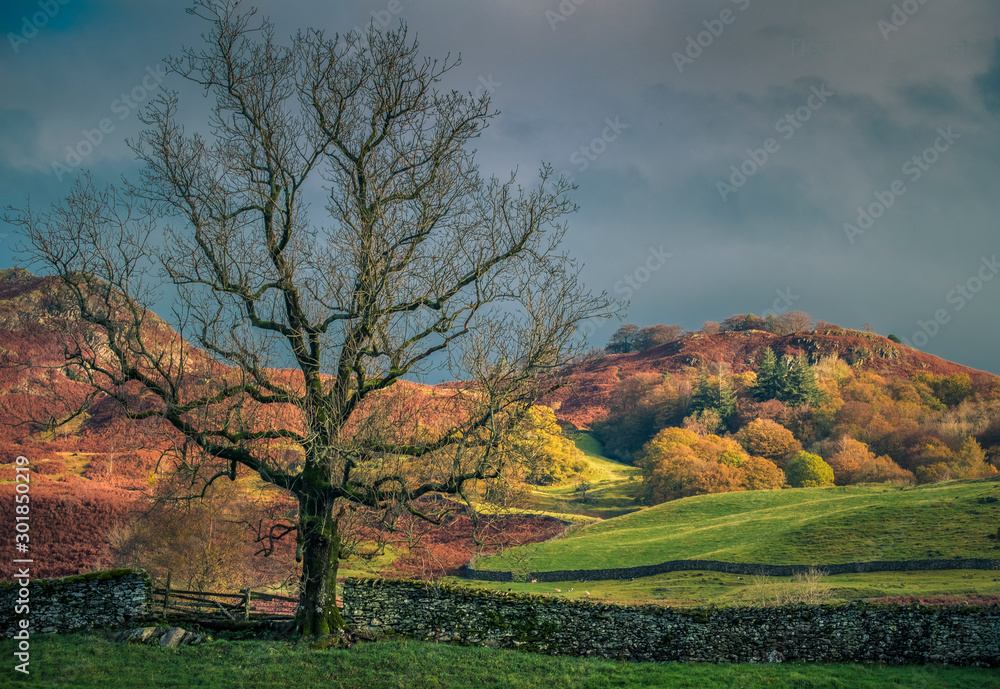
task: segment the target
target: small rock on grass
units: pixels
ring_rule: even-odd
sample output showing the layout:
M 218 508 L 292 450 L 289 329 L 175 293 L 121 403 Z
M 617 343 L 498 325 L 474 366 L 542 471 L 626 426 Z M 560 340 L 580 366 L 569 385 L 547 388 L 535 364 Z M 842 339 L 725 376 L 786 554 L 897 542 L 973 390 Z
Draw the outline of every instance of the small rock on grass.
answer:
M 198 644 L 202 642 L 202 635 L 176 627 L 144 627 L 123 631 L 117 638 L 118 643 L 133 644 L 157 644 L 163 647 L 173 647 Z

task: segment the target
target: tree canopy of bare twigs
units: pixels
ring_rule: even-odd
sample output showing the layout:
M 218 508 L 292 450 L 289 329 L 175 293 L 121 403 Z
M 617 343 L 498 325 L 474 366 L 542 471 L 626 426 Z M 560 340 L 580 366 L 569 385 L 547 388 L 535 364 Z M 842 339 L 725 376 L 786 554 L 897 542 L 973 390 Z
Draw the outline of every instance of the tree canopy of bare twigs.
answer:
M 210 119 L 200 131 L 188 131 L 180 120 L 180 95 L 168 91 L 143 113 L 144 132 L 130 144 L 144 166 L 140 178 L 103 190 L 84 176 L 64 202 L 45 213 L 16 208 L 10 220 L 22 227 L 30 260 L 60 278 L 78 324 L 67 332 L 67 355 L 99 394 L 115 398 L 131 420 L 153 419 L 183 440 L 186 468 L 205 483 L 236 475 L 239 465 L 294 496 L 299 506 L 294 525 L 302 567 L 298 631 L 319 636 L 344 625 L 334 598 L 342 519 L 353 506 L 434 518 L 416 502 L 428 493 L 462 496 L 471 484 L 500 476 L 506 458 L 501 440 L 537 398 L 558 384 L 558 368 L 581 350 L 577 330 L 582 320 L 611 314 L 617 305 L 578 282 L 578 267 L 561 249 L 572 187 L 543 164 L 536 183 L 481 176 L 470 145 L 494 116 L 489 99 L 438 88 L 457 61 L 424 59 L 405 28 L 332 36 L 311 28 L 280 44 L 270 23 L 233 0 L 198 0 L 190 12 L 208 23 L 203 44 L 168 61 L 171 71 L 203 87 L 213 104 Z M 175 294 L 174 320 L 184 339 L 165 337 L 146 312 L 165 285 Z M 447 365 L 462 385 L 432 394 L 401 381 L 433 365 Z M 321 211 L 306 200 L 320 188 L 325 200 Z

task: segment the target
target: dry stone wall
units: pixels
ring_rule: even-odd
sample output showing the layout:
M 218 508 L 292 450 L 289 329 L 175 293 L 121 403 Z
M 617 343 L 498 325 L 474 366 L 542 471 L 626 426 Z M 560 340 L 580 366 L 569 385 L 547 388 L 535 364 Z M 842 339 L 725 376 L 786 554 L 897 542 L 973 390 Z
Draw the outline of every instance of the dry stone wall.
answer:
M 0 585 L 0 632 L 9 638 L 14 635 L 18 621 L 24 618 L 29 619 L 31 633 L 68 632 L 86 631 L 91 629 L 122 626 L 152 616 L 152 584 L 145 572 L 133 570 L 116 570 L 72 576 L 60 579 L 42 579 L 29 582 L 25 599 L 24 589 L 15 583 Z M 26 604 L 29 609 L 27 614 L 18 613 L 17 609 Z
M 792 576 L 815 569 L 827 575 L 891 571 L 923 571 L 967 569 L 976 570 L 1000 570 L 1000 560 L 979 558 L 954 558 L 896 561 L 878 561 L 817 565 L 775 565 L 744 563 L 735 563 L 707 560 L 678 560 L 636 567 L 580 570 L 561 570 L 521 573 L 520 578 L 548 582 L 590 580 L 623 580 L 679 571 L 713 571 L 744 575 Z M 508 571 L 474 569 L 465 565 L 459 572 L 460 576 L 471 579 L 503 582 L 514 581 L 516 575 Z
M 864 604 L 754 608 L 701 608 L 684 610 L 654 606 L 621 606 L 521 594 L 485 591 L 407 581 L 348 579 L 343 588 L 344 615 L 349 624 L 370 634 L 395 634 L 443 642 L 529 650 L 545 653 L 652 661 L 773 662 L 788 660 L 895 664 L 916 663 L 945 663 L 954 665 L 1000 667 L 1000 607 L 870 605 Z

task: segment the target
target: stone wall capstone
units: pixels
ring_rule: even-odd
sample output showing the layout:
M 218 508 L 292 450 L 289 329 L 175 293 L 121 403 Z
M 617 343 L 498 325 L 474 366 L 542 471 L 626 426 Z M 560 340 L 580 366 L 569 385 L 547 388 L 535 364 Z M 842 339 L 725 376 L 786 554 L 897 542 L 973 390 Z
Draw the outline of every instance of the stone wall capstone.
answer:
M 405 581 L 348 579 L 343 586 L 344 617 L 351 626 L 371 634 L 394 634 L 436 641 L 504 648 L 517 648 L 545 653 L 652 661 L 764 662 L 786 661 L 900 664 L 942 663 L 965 666 L 1000 667 L 1000 608 L 996 606 L 915 606 L 854 603 L 843 605 L 677 609 L 657 606 L 622 606 L 515 593 L 494 592 Z
M 152 616 L 152 582 L 146 573 L 140 570 L 116 570 L 72 576 L 59 579 L 42 579 L 31 581 L 28 586 L 28 614 L 15 613 L 16 600 L 23 599 L 23 590 L 16 584 L 6 583 L 0 587 L 0 629 L 7 638 L 14 636 L 18 620 L 28 618 L 31 633 L 68 632 L 88 631 L 95 628 L 118 627 Z

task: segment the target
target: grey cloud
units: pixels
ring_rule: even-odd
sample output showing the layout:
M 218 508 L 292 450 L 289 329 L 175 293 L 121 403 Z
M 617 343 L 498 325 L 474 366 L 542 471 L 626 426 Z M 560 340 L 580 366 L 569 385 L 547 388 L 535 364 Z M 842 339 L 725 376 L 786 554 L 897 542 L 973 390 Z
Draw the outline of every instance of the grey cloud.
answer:
M 996 40 L 993 57 L 986 72 L 976 78 L 975 83 L 981 94 L 985 107 L 992 113 L 1000 112 L 1000 40 Z
M 818 317 L 857 328 L 870 320 L 880 332 L 904 331 L 937 303 L 947 282 L 961 279 L 969 261 L 995 248 L 995 182 L 1000 149 L 1000 42 L 995 41 L 1000 9 L 992 0 L 926 4 L 905 28 L 884 42 L 874 23 L 891 11 L 887 2 L 751 2 L 744 12 L 728 0 L 712 3 L 587 0 L 553 30 L 544 13 L 560 3 L 401 1 L 399 15 L 419 37 L 424 55 L 462 54 L 464 64 L 449 75 L 445 88 L 474 91 L 485 77 L 498 82 L 492 101 L 503 113 L 476 143 L 484 174 L 503 174 L 516 166 L 528 180 L 543 159 L 575 174 L 580 211 L 570 219 L 569 249 L 586 264 L 585 276 L 598 288 L 611 290 L 655 242 L 676 255 L 633 299 L 628 319 L 638 323 L 679 322 L 688 327 L 766 306 L 775 289 L 790 287 L 803 295 L 798 306 Z M 0 176 L 6 204 L 31 194 L 52 199 L 69 188 L 44 172 L 52 157 L 108 111 L 111 101 L 149 65 L 197 40 L 202 27 L 173 1 L 133 2 L 114 0 L 77 16 L 79 24 L 32 44 L 31 60 L 11 54 L 0 57 L 0 83 L 8 110 L 0 112 Z M 938 127 L 953 126 L 963 137 L 853 246 L 846 241 L 841 225 L 900 173 L 901 164 L 932 144 Z M 387 10 L 389 0 L 268 2 L 260 10 L 275 19 L 279 38 L 304 26 L 344 32 Z M 816 83 L 837 93 L 726 202 L 722 202 L 715 183 L 774 132 L 776 119 L 800 105 Z M 1000 338 L 1000 320 L 958 317 L 929 347 L 932 353 L 1000 372 L 994 341 Z M 735 8 L 736 19 L 680 74 L 671 56 L 725 8 Z M 600 134 L 605 118 L 619 117 L 631 126 L 582 172 L 570 160 L 571 153 Z M 98 175 L 111 180 L 133 166 L 123 142 L 133 122 L 92 161 Z M 190 108 L 189 125 L 199 126 L 205 102 L 197 91 L 177 81 Z M 977 313 L 1000 306 L 999 285 L 976 302 Z M 13 262 L 0 246 L 0 261 Z

